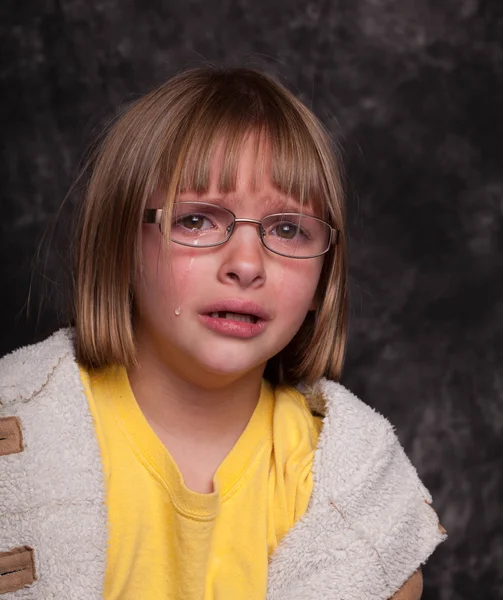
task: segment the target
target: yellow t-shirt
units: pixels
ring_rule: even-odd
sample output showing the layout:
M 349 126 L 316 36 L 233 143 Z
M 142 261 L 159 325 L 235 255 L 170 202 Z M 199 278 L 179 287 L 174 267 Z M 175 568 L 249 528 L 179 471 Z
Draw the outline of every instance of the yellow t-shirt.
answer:
M 266 596 L 268 559 L 284 535 L 306 511 L 312 489 L 311 467 L 322 420 L 312 417 L 304 397 L 294 388 L 273 388 L 264 381 L 258 403 L 246 428 L 214 475 L 214 493 L 204 494 L 188 489 L 174 460 L 151 428 L 135 400 L 124 368 L 110 367 L 89 373 L 81 368 L 81 375 L 94 419 L 104 465 L 108 510 L 109 534 L 104 599 L 139 600 L 258 600 Z

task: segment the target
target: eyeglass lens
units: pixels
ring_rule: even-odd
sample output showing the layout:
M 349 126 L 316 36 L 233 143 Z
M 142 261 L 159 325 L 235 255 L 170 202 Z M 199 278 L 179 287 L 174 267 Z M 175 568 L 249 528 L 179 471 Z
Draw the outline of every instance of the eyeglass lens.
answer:
M 261 222 L 260 235 L 265 246 L 274 252 L 287 256 L 298 257 L 310 257 L 324 252 L 328 248 L 331 232 L 330 227 L 324 222 L 311 216 L 294 213 L 281 213 L 264 217 Z M 175 242 L 190 246 L 207 247 L 225 242 L 231 236 L 234 226 L 234 217 L 232 213 L 224 208 L 217 205 L 202 203 L 181 202 L 174 204 L 171 225 L 170 238 Z

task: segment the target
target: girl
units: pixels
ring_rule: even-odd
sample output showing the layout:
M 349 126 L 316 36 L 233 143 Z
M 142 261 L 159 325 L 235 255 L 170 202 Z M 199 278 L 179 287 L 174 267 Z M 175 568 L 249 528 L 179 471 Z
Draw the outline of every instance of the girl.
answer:
M 133 105 L 111 127 L 94 159 L 76 240 L 73 328 L 58 332 L 45 342 L 10 353 L 0 362 L 0 472 L 0 592 L 7 598 L 46 600 L 144 599 L 269 600 L 316 599 L 353 600 L 421 597 L 420 567 L 445 536 L 430 505 L 431 499 L 404 453 L 388 422 L 338 384 L 346 343 L 347 287 L 344 207 L 339 168 L 328 137 L 312 113 L 277 82 L 253 70 L 199 68 L 177 76 Z

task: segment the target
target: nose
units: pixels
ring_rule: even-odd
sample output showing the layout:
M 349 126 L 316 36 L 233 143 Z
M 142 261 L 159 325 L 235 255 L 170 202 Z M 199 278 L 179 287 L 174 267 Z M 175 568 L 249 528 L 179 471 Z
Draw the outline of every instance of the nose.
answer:
M 259 238 L 257 225 L 252 223 L 238 223 L 230 239 L 220 247 L 222 260 L 218 275 L 220 281 L 227 284 L 233 283 L 244 289 L 261 287 L 265 283 L 266 277 L 264 259 L 267 251 Z

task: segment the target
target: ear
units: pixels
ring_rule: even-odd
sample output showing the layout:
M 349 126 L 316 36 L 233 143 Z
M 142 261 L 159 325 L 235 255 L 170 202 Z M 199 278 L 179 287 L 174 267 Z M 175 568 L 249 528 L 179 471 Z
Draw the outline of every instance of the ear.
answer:
M 316 311 L 318 307 L 318 301 L 316 297 L 315 296 L 312 300 L 311 305 L 310 303 L 309 311 Z

